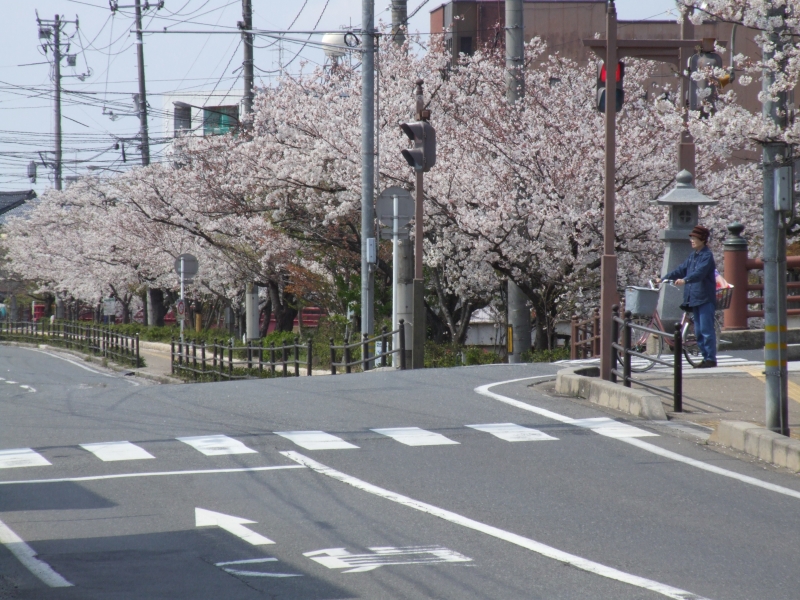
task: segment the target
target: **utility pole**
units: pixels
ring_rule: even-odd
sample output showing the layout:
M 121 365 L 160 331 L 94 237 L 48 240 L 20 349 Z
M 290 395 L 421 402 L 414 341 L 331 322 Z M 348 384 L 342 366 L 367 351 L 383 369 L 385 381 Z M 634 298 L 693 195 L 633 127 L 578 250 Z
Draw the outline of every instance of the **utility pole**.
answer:
M 407 27 L 407 0 L 391 0 L 391 8 L 392 28 L 391 26 L 392 39 L 398 46 L 402 46 L 405 42 L 405 35 L 401 29 Z
M 523 0 L 506 0 L 505 5 L 506 78 L 506 96 L 509 104 L 514 104 L 524 97 L 525 90 L 524 69 L 524 17 Z M 531 337 L 530 320 L 530 311 L 528 307 L 528 297 L 510 277 L 507 282 L 508 338 L 508 363 L 517 363 L 521 361 L 521 354 L 529 350 Z
M 143 167 L 150 164 L 148 123 L 147 120 L 147 110 L 144 57 L 143 52 L 142 21 L 141 0 L 135 0 L 136 38 L 138 73 L 139 90 L 138 99 L 139 104 L 138 109 L 140 124 L 141 158 Z
M 252 0 L 242 0 L 242 21 L 237 24 L 242 32 L 244 52 L 242 65 L 243 69 L 244 89 L 242 102 L 245 126 L 249 128 L 251 124 L 248 119 L 252 115 L 253 109 L 253 43 L 252 26 Z M 251 281 L 246 283 L 245 300 L 245 328 L 247 341 L 260 339 L 259 314 L 259 290 L 257 282 Z
M 242 10 L 243 20 L 238 24 L 242 32 L 242 37 L 244 45 L 243 75 L 244 83 L 243 110 L 245 117 L 253 113 L 253 92 L 254 66 L 253 51 L 253 37 L 252 33 L 247 33 L 252 30 L 252 4 L 251 0 L 242 0 Z
M 786 215 L 780 208 L 778 200 L 781 192 L 789 195 L 788 213 L 791 214 L 791 196 L 793 189 L 791 171 L 792 158 L 785 143 L 765 143 L 763 147 L 764 305 L 766 398 L 766 425 L 769 430 L 789 436 L 788 411 L 788 376 L 786 346 L 787 317 L 786 308 Z M 769 89 L 775 82 L 775 72 L 766 67 L 763 71 L 762 89 L 766 98 L 762 110 L 763 118 L 780 131 L 786 131 L 788 124 L 787 95 L 785 91 L 773 92 Z M 763 62 L 767 63 L 775 59 L 775 54 L 782 53 L 785 42 L 784 33 L 782 29 L 766 34 L 769 41 L 763 52 Z M 785 18 L 785 7 L 775 7 L 769 9 L 768 16 Z M 782 173 L 788 181 L 787 185 L 778 188 L 778 178 Z
M 374 139 L 375 135 L 374 128 L 375 85 L 374 74 L 374 0 L 362 0 L 362 63 L 361 67 L 362 83 L 362 95 L 361 118 L 362 140 L 361 146 L 362 162 L 361 184 L 362 188 L 361 208 L 362 212 L 361 227 L 361 333 L 374 334 L 374 278 L 368 252 L 368 247 L 375 244 L 374 229 L 374 168 L 375 152 Z
M 37 12 L 37 23 L 39 27 L 39 38 L 43 41 L 42 46 L 46 53 L 48 47 L 53 49 L 53 71 L 54 93 L 54 161 L 52 165 L 54 170 L 54 186 L 56 190 L 62 190 L 62 173 L 63 169 L 62 150 L 61 103 L 61 84 L 62 78 L 61 69 L 62 51 L 61 32 L 65 25 L 74 24 L 78 28 L 78 18 L 73 21 L 67 21 L 56 14 L 53 20 L 40 19 Z
M 55 109 L 55 121 L 54 125 L 55 141 L 55 157 L 54 180 L 56 190 L 62 190 L 62 140 L 61 117 L 61 58 L 60 35 L 62 23 L 57 13 L 54 20 L 54 77 L 55 91 L 54 95 Z
M 396 320 L 392 327 L 397 327 L 400 319 L 404 320 L 405 339 L 411 341 L 413 333 L 411 328 L 413 321 L 413 295 L 414 261 L 413 245 L 410 238 L 396 239 L 397 252 L 393 254 L 393 271 L 396 271 L 396 294 L 393 300 L 396 304 L 395 310 Z M 405 36 L 400 29 L 406 26 L 407 14 L 407 0 L 392 0 L 392 38 L 394 43 L 401 47 L 405 42 Z M 413 365 L 412 349 L 413 344 L 407 344 L 406 355 L 406 365 Z
M 612 306 L 617 303 L 617 258 L 615 252 L 615 179 L 616 137 L 615 133 L 616 106 L 613 83 L 618 61 L 617 52 L 617 15 L 614 1 L 610 0 L 607 7 L 606 69 L 607 74 L 605 112 L 605 150 L 604 241 L 603 254 L 601 262 L 601 378 L 609 381 L 615 357 L 612 351 L 611 320 Z

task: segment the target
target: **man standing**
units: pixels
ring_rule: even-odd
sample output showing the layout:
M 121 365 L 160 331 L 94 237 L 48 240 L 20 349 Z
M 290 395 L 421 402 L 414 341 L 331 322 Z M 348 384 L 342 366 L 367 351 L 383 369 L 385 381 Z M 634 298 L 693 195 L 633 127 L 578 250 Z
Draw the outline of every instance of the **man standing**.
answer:
M 687 259 L 678 267 L 665 275 L 663 279 L 674 280 L 676 285 L 685 285 L 683 303 L 680 307 L 685 311 L 692 310 L 697 343 L 703 357 L 702 361 L 698 368 L 717 367 L 715 321 L 716 297 L 715 263 L 713 254 L 707 245 L 711 232 L 704 226 L 695 226 L 689 235 L 693 251 Z

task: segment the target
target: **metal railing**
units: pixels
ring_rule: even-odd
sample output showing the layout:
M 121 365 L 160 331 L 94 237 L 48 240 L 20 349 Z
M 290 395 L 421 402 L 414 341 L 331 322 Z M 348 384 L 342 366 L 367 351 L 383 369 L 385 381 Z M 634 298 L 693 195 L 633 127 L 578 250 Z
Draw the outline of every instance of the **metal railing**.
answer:
M 581 359 L 596 357 L 600 356 L 601 348 L 600 339 L 600 318 L 599 309 L 594 309 L 592 316 L 585 320 L 581 321 L 577 316 L 573 316 L 571 322 L 571 347 L 570 360 Z
M 675 323 L 675 334 L 669 334 L 664 331 L 632 323 L 630 311 L 625 311 L 623 320 L 619 315 L 619 308 L 616 304 L 613 308 L 612 323 L 612 351 L 618 356 L 617 352 L 622 353 L 623 369 L 613 368 L 611 372 L 611 382 L 616 383 L 618 377 L 622 377 L 623 385 L 630 388 L 632 383 L 669 395 L 673 396 L 673 412 L 682 412 L 682 358 L 683 344 L 681 326 L 681 322 Z M 631 376 L 631 366 L 632 356 L 647 360 L 666 366 L 673 367 L 673 389 L 664 388 Z M 672 341 L 673 353 L 673 363 L 636 351 L 632 349 L 632 331 L 647 333 Z M 623 335 L 623 344 L 618 343 L 620 327 Z M 613 364 L 617 365 L 619 361 L 615 360 Z
M 353 367 L 361 366 L 364 371 L 370 370 L 371 364 L 380 359 L 380 367 L 387 367 L 387 357 L 399 353 L 399 370 L 406 370 L 405 335 L 404 320 L 400 319 L 398 330 L 389 331 L 384 327 L 380 335 L 370 338 L 365 332 L 362 341 L 350 344 L 348 339 L 340 346 L 334 345 L 334 339 L 330 338 L 330 353 L 331 375 L 336 375 L 336 367 L 343 367 L 346 373 L 351 373 Z M 381 352 L 370 355 L 371 344 L 381 341 Z M 396 333 L 398 337 L 398 348 L 391 348 L 391 341 Z M 360 350 L 361 358 L 353 360 L 353 350 Z M 342 351 L 342 361 L 337 363 L 337 351 Z
M 4 321 L 0 322 L 0 340 L 53 345 L 100 356 L 121 364 L 129 364 L 136 368 L 143 366 L 139 352 L 139 334 L 132 336 L 122 335 L 107 328 L 79 323 L 55 322 L 51 324 L 48 319 L 36 322 L 18 322 Z
M 197 381 L 215 381 L 277 377 L 300 376 L 301 366 L 305 367 L 307 376 L 312 375 L 313 346 L 310 337 L 305 344 L 301 344 L 299 337 L 295 337 L 294 343 L 276 347 L 273 341 L 268 347 L 261 344 L 250 344 L 243 346 L 234 346 L 232 341 L 215 340 L 211 343 L 188 340 L 182 342 L 173 338 L 171 342 L 171 374 Z M 291 374 L 289 368 L 291 364 L 292 370 Z

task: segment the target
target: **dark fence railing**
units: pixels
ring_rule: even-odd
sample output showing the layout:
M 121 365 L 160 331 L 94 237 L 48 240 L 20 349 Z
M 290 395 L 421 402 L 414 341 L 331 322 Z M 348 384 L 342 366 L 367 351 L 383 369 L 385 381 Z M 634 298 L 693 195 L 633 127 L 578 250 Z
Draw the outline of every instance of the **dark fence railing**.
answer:
M 137 368 L 143 366 L 139 352 L 139 335 L 129 336 L 123 335 L 106 328 L 81 323 L 59 322 L 50 323 L 47 319 L 36 322 L 22 322 L 0 321 L 0 341 L 11 341 L 58 346 L 104 357 L 120 364 L 128 364 Z
M 351 373 L 353 367 L 360 367 L 365 371 L 370 370 L 379 359 L 381 367 L 387 367 L 387 358 L 395 354 L 399 354 L 399 370 L 406 370 L 405 335 L 404 320 L 400 319 L 398 330 L 388 331 L 385 326 L 379 335 L 371 338 L 365 333 L 362 340 L 351 344 L 347 338 L 343 345 L 336 346 L 332 337 L 330 341 L 330 352 L 331 374 L 336 375 L 338 367 L 343 367 L 346 373 Z M 371 355 L 370 349 L 375 342 L 381 342 L 381 352 Z M 398 348 L 392 348 L 392 340 L 396 333 L 398 337 Z M 337 363 L 337 353 L 341 351 L 342 361 Z M 356 353 L 360 353 L 360 358 L 353 358 Z
M 615 305 L 613 309 L 612 332 L 612 352 L 617 356 L 622 353 L 623 370 L 614 367 L 611 372 L 611 382 L 616 383 L 618 377 L 622 377 L 623 385 L 630 388 L 632 383 L 673 396 L 673 412 L 682 412 L 682 360 L 683 344 L 681 326 L 681 322 L 675 323 L 675 334 L 669 334 L 659 329 L 642 326 L 632 323 L 630 310 L 624 313 L 624 319 L 619 317 L 619 307 Z M 673 389 L 664 388 L 631 376 L 631 360 L 634 356 L 673 368 Z M 674 354 L 672 364 L 666 361 L 647 354 L 638 352 L 632 349 L 632 331 L 643 332 L 671 340 Z M 620 330 L 623 336 L 623 344 L 618 344 Z M 613 364 L 617 365 L 619 361 L 615 360 Z
M 173 338 L 171 342 L 171 368 L 172 374 L 197 381 L 217 381 L 284 376 L 299 376 L 301 367 L 306 369 L 308 377 L 312 374 L 313 347 L 311 338 L 303 345 L 297 336 L 292 344 L 286 344 L 276 347 L 273 342 L 269 347 L 257 343 L 240 346 L 234 346 L 232 341 L 215 340 L 211 342 L 186 340 L 182 342 Z
M 570 359 L 583 359 L 596 357 L 600 356 L 601 349 L 600 324 L 600 318 L 599 309 L 595 309 L 592 314 L 588 319 L 581 321 L 578 316 L 573 316 L 571 322 L 571 348 Z

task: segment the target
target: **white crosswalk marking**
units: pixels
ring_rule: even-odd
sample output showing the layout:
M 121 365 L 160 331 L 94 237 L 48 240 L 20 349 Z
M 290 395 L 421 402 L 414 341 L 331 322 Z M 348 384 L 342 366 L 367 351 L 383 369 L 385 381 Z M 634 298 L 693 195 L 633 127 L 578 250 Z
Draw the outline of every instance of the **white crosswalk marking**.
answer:
M 300 446 L 309 450 L 323 450 L 360 448 L 359 447 L 346 441 L 341 438 L 323 431 L 312 430 L 310 431 L 297 431 L 275 432 L 274 433 L 291 441 Z
M 20 448 L 16 449 L 0 450 L 0 468 L 14 468 L 21 467 L 44 466 L 51 465 L 51 463 L 41 455 L 30 448 Z
M 127 441 L 118 441 L 114 442 L 101 442 L 97 443 L 81 444 L 80 447 L 92 453 L 103 461 L 109 462 L 114 461 L 136 460 L 143 459 L 151 459 L 155 458 L 154 456 L 142 448 Z
M 390 437 L 403 444 L 410 446 L 449 445 L 459 443 L 440 434 L 415 427 L 402 427 L 396 428 L 371 429 L 376 433 Z
M 571 423 L 576 426 L 592 430 L 596 433 L 609 437 L 616 438 L 628 438 L 658 436 L 658 434 L 641 429 L 635 427 L 606 417 L 578 419 Z
M 512 423 L 496 423 L 492 424 L 488 424 L 466 425 L 467 427 L 489 433 L 498 438 L 509 442 L 532 441 L 555 440 L 559 439 L 543 432 L 535 429 L 522 426 Z
M 201 436 L 181 437 L 176 439 L 193 447 L 207 456 L 237 454 L 252 453 L 256 453 L 256 451 L 246 446 L 241 442 L 225 435 L 208 435 L 206 436 Z

